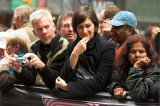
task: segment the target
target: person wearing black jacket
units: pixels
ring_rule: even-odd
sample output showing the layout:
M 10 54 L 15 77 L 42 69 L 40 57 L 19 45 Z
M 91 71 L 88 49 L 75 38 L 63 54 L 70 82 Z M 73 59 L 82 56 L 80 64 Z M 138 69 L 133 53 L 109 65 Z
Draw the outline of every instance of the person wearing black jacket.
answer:
M 158 67 L 158 56 L 154 49 L 153 48 L 149 43 L 146 38 L 142 36 L 135 35 L 130 37 L 124 46 L 118 60 L 115 63 L 115 67 L 114 65 L 115 70 L 113 74 L 112 82 L 113 81 L 109 87 L 108 87 L 111 94 L 115 96 L 114 97 L 118 99 L 122 99 L 125 98 L 125 92 L 129 90 L 129 94 L 134 101 L 140 102 L 147 99 L 151 97 L 150 91 L 150 87 L 159 79 L 160 70 Z
M 56 36 L 55 32 L 55 28 L 56 29 L 50 13 L 46 10 L 40 9 L 42 10 L 38 10 L 32 13 L 30 17 L 30 20 L 34 29 L 33 31 L 38 38 L 39 36 L 39 40 L 29 45 L 28 46 L 28 53 L 23 56 L 24 61 L 25 60 L 30 57 L 31 59 L 28 64 L 24 66 L 17 63 L 17 56 L 14 56 L 13 60 L 12 58 L 11 61 L 11 66 L 14 71 L 16 78 L 21 81 L 24 85 L 30 86 L 34 85 L 43 86 L 47 86 L 47 87 L 52 89 L 55 85 L 55 81 L 58 76 L 61 69 L 64 64 L 64 63 L 68 41 L 64 38 L 57 34 Z
M 107 85 L 109 85 L 113 69 L 113 66 L 115 58 L 115 50 L 113 44 L 108 42 L 108 41 L 103 40 L 97 32 L 98 26 L 98 21 L 96 15 L 94 11 L 91 7 L 87 6 L 81 6 L 80 8 L 75 11 L 72 20 L 72 24 L 74 32 L 76 32 L 78 36 L 77 35 L 77 39 L 73 42 L 69 44 L 67 51 L 66 61 L 64 66 L 61 71 L 60 75 L 61 76 L 56 79 L 56 86 L 62 90 L 66 91 L 68 95 L 69 98 L 76 98 L 89 96 L 95 94 L 95 93 L 104 91 Z

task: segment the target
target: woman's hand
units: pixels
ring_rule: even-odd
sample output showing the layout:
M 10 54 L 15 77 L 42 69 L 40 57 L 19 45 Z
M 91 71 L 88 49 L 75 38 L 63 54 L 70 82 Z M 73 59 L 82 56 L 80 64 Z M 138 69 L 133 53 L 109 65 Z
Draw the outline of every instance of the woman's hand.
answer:
M 13 57 L 12 59 L 11 57 L 10 66 L 15 72 L 20 73 L 21 73 L 22 69 L 22 66 L 17 63 L 17 58 L 19 57 L 15 54 Z
M 114 94 L 115 98 L 119 99 L 123 99 L 124 98 L 123 94 L 124 90 L 123 88 L 118 88 L 114 89 Z
M 72 69 L 75 69 L 75 67 L 77 63 L 80 53 L 81 55 L 85 50 L 86 52 L 87 46 L 87 42 L 90 40 L 86 37 L 83 38 L 83 39 L 78 42 L 78 44 L 77 44 L 72 52 L 71 56 L 70 57 L 70 62 Z
M 147 58 L 149 57 L 145 57 L 140 59 L 136 62 L 135 63 L 133 67 L 139 67 L 143 69 L 148 66 L 151 60 L 152 59 Z
M 14 54 L 13 52 L 11 55 L 8 54 L 6 50 L 4 51 L 5 57 L 5 63 L 8 64 L 10 63 L 11 59 Z
M 87 44 L 89 40 L 87 37 L 84 37 L 83 39 L 79 41 L 77 45 L 75 47 L 72 53 L 73 53 L 79 56 L 81 54 L 85 51 L 86 51 L 87 47 Z
M 61 89 L 65 91 L 68 91 L 68 87 L 65 81 L 59 77 L 56 79 L 56 86 Z

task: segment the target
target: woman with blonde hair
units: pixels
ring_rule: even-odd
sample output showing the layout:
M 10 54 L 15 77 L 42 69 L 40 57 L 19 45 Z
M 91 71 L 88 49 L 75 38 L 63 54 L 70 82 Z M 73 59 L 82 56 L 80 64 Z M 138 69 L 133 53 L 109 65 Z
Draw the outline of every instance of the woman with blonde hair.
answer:
M 10 60 L 15 53 L 16 55 L 17 53 L 18 57 L 22 57 L 25 53 L 26 47 L 27 49 L 27 44 L 31 42 L 30 41 L 27 36 L 23 33 L 23 34 L 18 31 L 16 32 L 11 33 L 7 36 L 6 37 L 6 43 L 7 41 L 6 47 L 4 59 L 3 61 L 4 61 L 0 68 L 0 91 L 2 92 L 6 90 L 8 89 L 6 88 L 8 88 L 15 83 L 16 83 L 16 76 L 15 78 L 14 73 L 13 71 L 10 67 L 9 64 Z

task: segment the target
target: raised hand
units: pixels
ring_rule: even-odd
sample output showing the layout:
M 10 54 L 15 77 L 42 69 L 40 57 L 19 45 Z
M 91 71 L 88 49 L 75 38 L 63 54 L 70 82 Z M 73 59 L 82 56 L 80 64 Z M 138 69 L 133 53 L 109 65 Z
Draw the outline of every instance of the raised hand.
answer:
M 83 39 L 78 42 L 78 44 L 77 44 L 72 52 L 71 56 L 70 57 L 70 63 L 72 68 L 75 69 L 75 67 L 77 63 L 80 53 L 81 54 L 85 52 L 87 48 L 87 42 L 90 40 L 86 37 L 83 38 Z
M 87 44 L 89 40 L 87 37 L 85 37 L 81 40 L 80 40 L 74 49 L 72 53 L 76 53 L 74 54 L 79 55 L 82 54 L 85 50 L 86 52 L 87 47 Z
M 5 57 L 4 56 L 5 60 L 5 63 L 8 64 L 10 63 L 11 59 L 14 54 L 13 52 L 11 55 L 8 54 L 6 50 L 4 51 Z
M 134 67 L 139 67 L 143 69 L 144 68 L 148 66 L 151 60 L 151 59 L 148 58 L 148 57 L 144 57 L 135 62 Z

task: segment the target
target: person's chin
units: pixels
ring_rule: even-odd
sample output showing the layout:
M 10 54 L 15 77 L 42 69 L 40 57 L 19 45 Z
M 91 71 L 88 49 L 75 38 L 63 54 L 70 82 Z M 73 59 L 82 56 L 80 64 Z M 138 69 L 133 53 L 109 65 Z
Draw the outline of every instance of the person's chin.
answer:
M 46 41 L 45 44 L 50 44 L 51 41 Z

